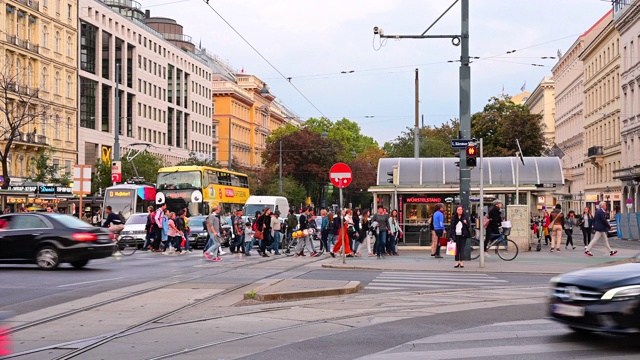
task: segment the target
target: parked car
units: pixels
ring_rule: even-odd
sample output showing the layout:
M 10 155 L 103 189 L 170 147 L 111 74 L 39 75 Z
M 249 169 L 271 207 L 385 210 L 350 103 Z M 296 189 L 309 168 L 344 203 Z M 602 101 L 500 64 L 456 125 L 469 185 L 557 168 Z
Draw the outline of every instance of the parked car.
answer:
M 146 237 L 146 230 L 145 230 L 148 214 L 146 213 L 136 213 L 132 214 L 126 222 L 124 228 L 120 234 L 120 241 L 124 241 L 128 245 L 134 245 L 129 243 L 134 241 L 138 248 L 142 248 L 144 244 Z
M 571 272 L 552 278 L 550 283 L 549 314 L 553 320 L 563 323 L 576 332 L 640 333 L 640 255 L 621 263 L 593 268 L 589 268 Z
M 208 239 L 208 234 L 205 223 L 207 216 L 193 216 L 189 218 L 189 225 L 190 233 L 189 238 L 191 248 L 204 248 Z
M 69 263 L 76 268 L 83 268 L 90 260 L 112 256 L 114 246 L 113 235 L 109 230 L 93 226 L 72 216 L 54 213 L 14 213 L 0 216 L 0 263 L 35 263 L 42 269 L 49 270 L 54 269 L 62 263 Z

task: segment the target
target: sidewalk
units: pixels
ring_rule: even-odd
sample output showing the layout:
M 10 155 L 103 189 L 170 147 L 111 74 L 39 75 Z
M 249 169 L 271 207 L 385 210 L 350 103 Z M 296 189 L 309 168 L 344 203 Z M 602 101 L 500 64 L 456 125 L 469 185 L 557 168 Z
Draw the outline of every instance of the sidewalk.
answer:
M 592 266 L 596 266 L 610 262 L 623 262 L 634 256 L 638 255 L 639 250 L 619 248 L 616 256 L 610 257 L 603 246 L 597 246 L 592 249 L 593 257 L 589 257 L 584 254 L 584 247 L 578 245 L 575 250 L 571 249 L 565 250 L 563 246 L 560 252 L 550 252 L 550 246 L 543 246 L 541 251 L 520 251 L 517 257 L 512 261 L 505 261 L 499 258 L 495 253 L 489 252 L 489 257 L 485 257 L 485 267 L 481 268 L 479 259 L 464 262 L 465 269 L 454 269 L 455 262 L 453 256 L 445 255 L 444 246 L 441 252 L 443 259 L 437 259 L 430 256 L 430 247 L 399 247 L 399 256 L 387 256 L 382 259 L 366 256 L 346 259 L 346 264 L 342 264 L 342 258 L 338 257 L 323 262 L 323 268 L 362 270 L 432 271 L 461 272 L 545 274 L 553 275 Z

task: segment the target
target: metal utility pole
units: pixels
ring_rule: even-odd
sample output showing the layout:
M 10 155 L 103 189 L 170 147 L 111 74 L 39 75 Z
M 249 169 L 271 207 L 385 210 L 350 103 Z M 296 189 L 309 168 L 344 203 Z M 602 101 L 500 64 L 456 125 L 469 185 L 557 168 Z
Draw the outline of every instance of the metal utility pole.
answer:
M 282 172 L 282 168 L 283 166 L 282 161 L 283 163 L 282 156 L 282 140 L 280 140 L 279 143 L 279 193 L 282 194 L 283 192 Z
M 232 139 L 231 135 L 232 129 L 232 120 L 230 116 L 229 118 L 229 129 L 228 134 L 229 132 L 228 149 L 228 170 L 232 170 Z
M 484 180 L 483 151 L 483 137 L 480 140 L 480 198 L 480 205 L 478 210 L 479 226 L 479 239 L 480 263 L 480 267 L 484 269 L 485 263 L 485 254 L 484 249 L 485 245 L 484 232 L 484 217 L 485 219 L 484 210 Z
M 383 30 L 378 27 L 374 27 L 374 35 L 379 35 L 381 39 L 417 39 L 440 38 L 451 38 L 453 46 L 461 46 L 460 67 L 459 71 L 460 113 L 460 139 L 471 139 L 470 89 L 469 34 L 469 0 L 460 0 L 456 0 L 420 35 L 385 35 Z M 461 33 L 458 35 L 424 35 L 459 1 L 461 4 Z M 468 212 L 470 208 L 470 170 L 466 164 L 466 154 L 461 151 L 460 160 L 460 198 L 461 204 Z
M 114 155 L 114 161 L 120 161 L 120 146 L 119 142 L 120 122 L 120 102 L 119 85 L 118 87 L 119 81 L 119 72 L 120 64 L 116 64 L 115 75 L 116 84 L 115 85 L 115 121 L 114 130 L 115 134 L 114 139 L 114 147 L 113 151 Z
M 414 158 L 419 158 L 419 69 L 415 68 L 415 117 L 414 138 Z

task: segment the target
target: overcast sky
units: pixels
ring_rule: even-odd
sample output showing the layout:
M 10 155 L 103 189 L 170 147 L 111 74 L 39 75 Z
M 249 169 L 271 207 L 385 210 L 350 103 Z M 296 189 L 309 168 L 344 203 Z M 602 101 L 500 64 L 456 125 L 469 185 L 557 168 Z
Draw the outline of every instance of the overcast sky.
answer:
M 360 124 L 363 134 L 373 137 L 381 145 L 398 137 L 403 129 L 414 125 L 414 69 L 418 67 L 420 75 L 420 113 L 424 114 L 425 124 L 440 124 L 450 119 L 459 117 L 458 64 L 447 62 L 460 58 L 460 47 L 453 47 L 449 39 L 389 40 L 383 44 L 373 34 L 373 26 L 381 27 L 387 35 L 402 34 L 419 35 L 452 4 L 455 0 L 327 0 L 321 1 L 299 0 L 210 0 L 209 4 L 278 70 L 274 69 L 248 45 L 202 0 L 142 0 L 143 7 L 152 10 L 152 16 L 171 16 L 184 26 L 185 34 L 192 36 L 195 43 L 226 60 L 232 67 L 257 76 L 267 83 L 271 92 L 302 118 L 326 116 L 335 121 L 345 117 Z M 540 58 L 556 56 L 558 50 L 564 51 L 611 8 L 610 0 L 540 0 L 534 1 L 470 0 L 470 55 L 481 57 L 471 64 L 472 113 L 481 110 L 491 96 L 500 95 L 504 86 L 505 94 L 516 95 L 526 81 L 526 90 L 531 92 L 545 75 L 551 75 L 551 69 L 557 60 Z M 459 34 L 461 13 L 458 2 L 427 34 Z M 304 96 L 299 93 L 279 72 L 288 77 Z

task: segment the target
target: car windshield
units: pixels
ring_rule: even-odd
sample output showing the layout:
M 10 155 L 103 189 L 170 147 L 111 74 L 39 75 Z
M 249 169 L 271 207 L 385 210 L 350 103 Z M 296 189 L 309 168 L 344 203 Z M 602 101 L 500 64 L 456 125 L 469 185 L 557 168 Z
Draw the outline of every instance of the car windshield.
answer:
M 197 171 L 181 171 L 179 172 L 175 172 L 159 173 L 157 180 L 157 188 L 160 190 L 183 189 L 201 188 L 202 186 L 201 180 L 202 176 L 201 172 Z
M 243 211 L 243 213 L 248 215 L 250 216 L 254 216 L 256 212 L 258 212 L 262 213 L 265 208 L 267 207 L 274 211 L 274 205 L 256 204 L 245 204 Z
M 127 220 L 125 224 L 127 225 L 138 224 L 146 224 L 148 214 L 134 214 Z
M 197 229 L 204 228 L 204 224 L 203 224 L 206 219 L 206 217 L 202 216 L 195 216 L 189 218 L 189 226 L 193 231 L 193 229 Z
M 64 226 L 70 228 L 91 228 L 94 226 L 86 222 L 80 220 L 74 217 L 69 215 L 59 214 L 50 214 L 46 215 L 49 216 L 60 223 Z

